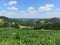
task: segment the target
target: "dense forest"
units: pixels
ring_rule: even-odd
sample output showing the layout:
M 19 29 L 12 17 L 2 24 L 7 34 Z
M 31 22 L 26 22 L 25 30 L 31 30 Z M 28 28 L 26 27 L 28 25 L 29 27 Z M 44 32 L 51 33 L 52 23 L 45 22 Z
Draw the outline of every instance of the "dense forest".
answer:
M 30 19 L 22 18 L 24 19 L 19 18 L 21 19 L 17 18 L 10 18 L 2 16 L 0 16 L 0 28 L 5 28 L 9 27 L 21 29 L 39 29 L 43 30 L 41 29 L 54 30 L 60 30 L 60 18 L 55 18 L 57 17 L 53 18 L 43 19 Z

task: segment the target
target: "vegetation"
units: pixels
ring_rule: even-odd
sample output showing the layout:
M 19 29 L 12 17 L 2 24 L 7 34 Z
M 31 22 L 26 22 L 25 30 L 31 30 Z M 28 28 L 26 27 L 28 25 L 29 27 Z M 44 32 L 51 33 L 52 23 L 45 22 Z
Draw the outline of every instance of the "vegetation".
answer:
M 11 19 L 13 18 L 9 18 L 2 16 L 0 18 L 0 45 L 60 45 L 60 35 L 59 37 L 60 33 L 60 18 L 56 18 L 44 19 L 17 19 L 15 18 Z
M 0 28 L 0 45 L 60 45 L 60 29 L 59 31 L 55 30 L 49 31 L 51 30 L 29 30 L 23 29 L 25 30 L 21 29 L 9 28 Z
M 44 19 L 19 19 L 13 18 L 9 18 L 2 16 L 0 16 L 0 28 L 4 28 L 11 27 L 21 29 L 38 29 L 42 30 L 40 29 L 53 30 L 60 30 L 60 18 L 56 18 Z

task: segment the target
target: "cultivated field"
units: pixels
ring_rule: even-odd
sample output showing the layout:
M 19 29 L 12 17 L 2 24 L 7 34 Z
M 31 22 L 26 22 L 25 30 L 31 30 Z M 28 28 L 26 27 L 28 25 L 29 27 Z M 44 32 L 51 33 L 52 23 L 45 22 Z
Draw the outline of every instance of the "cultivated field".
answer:
M 53 31 L 47 30 L 43 31 L 45 30 L 30 30 L 26 29 L 24 30 L 11 28 L 0 28 L 0 45 L 60 45 L 60 30 L 56 31 L 58 30 L 51 30 Z

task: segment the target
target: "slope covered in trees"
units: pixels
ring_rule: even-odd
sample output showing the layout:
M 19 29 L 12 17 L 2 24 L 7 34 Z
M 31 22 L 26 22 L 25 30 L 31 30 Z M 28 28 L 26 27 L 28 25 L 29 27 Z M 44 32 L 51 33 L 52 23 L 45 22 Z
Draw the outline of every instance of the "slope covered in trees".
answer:
M 2 16 L 0 16 L 0 28 L 1 28 L 5 27 L 4 28 L 8 27 L 19 28 L 23 27 L 24 30 L 25 28 L 28 29 L 43 29 L 56 30 L 60 30 L 60 18 L 55 18 L 57 17 L 53 18 L 43 19 L 22 19 L 14 18 L 10 18 Z

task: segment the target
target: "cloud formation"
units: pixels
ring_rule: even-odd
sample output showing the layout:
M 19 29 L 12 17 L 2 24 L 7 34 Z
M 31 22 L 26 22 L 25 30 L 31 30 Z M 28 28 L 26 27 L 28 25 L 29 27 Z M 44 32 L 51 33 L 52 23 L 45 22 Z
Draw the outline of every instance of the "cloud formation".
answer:
M 50 12 L 54 9 L 54 5 L 52 4 L 47 4 L 44 6 L 40 6 L 37 11 L 36 9 L 35 11 L 34 7 L 28 7 L 26 11 L 22 11 L 24 12 L 20 13 L 20 17 L 23 18 L 23 17 L 26 18 L 50 18 L 55 17 L 59 17 L 59 15 L 60 13 L 57 11 Z M 59 10 L 60 10 L 60 8 L 56 8 Z M 56 9 L 55 8 L 55 10 L 56 10 Z
M 17 4 L 17 1 L 12 1 L 8 2 L 8 5 L 13 5 Z
M 10 7 L 8 7 L 8 9 L 13 10 L 17 10 L 19 9 L 14 6 Z
M 29 7 L 27 10 L 28 14 L 32 15 L 36 15 L 37 13 L 35 9 L 33 8 L 35 7 Z
M 15 6 L 17 3 L 17 1 L 15 0 L 16 1 L 11 1 L 7 3 L 4 4 L 4 6 L 7 6 L 7 9 L 12 10 L 17 10 L 19 9 Z
M 40 6 L 39 9 L 41 11 L 48 11 L 53 10 L 51 9 L 55 6 L 52 4 L 47 4 L 44 6 Z
M 60 11 L 60 8 L 54 9 L 54 5 L 52 4 L 46 4 L 46 5 L 38 7 L 38 11 L 37 9 L 36 11 L 34 7 L 29 7 L 25 10 L 18 12 L 20 13 L 12 12 L 7 13 L 7 14 L 10 18 L 12 15 L 12 17 L 23 18 L 49 18 L 56 17 L 60 17 L 59 13 L 60 15 L 59 9 Z M 9 8 L 7 9 L 12 10 L 18 10 L 18 8 L 16 6 L 12 5 L 7 7 Z M 51 10 L 55 9 L 54 10 L 54 11 Z M 56 11 L 57 10 L 59 11 Z

